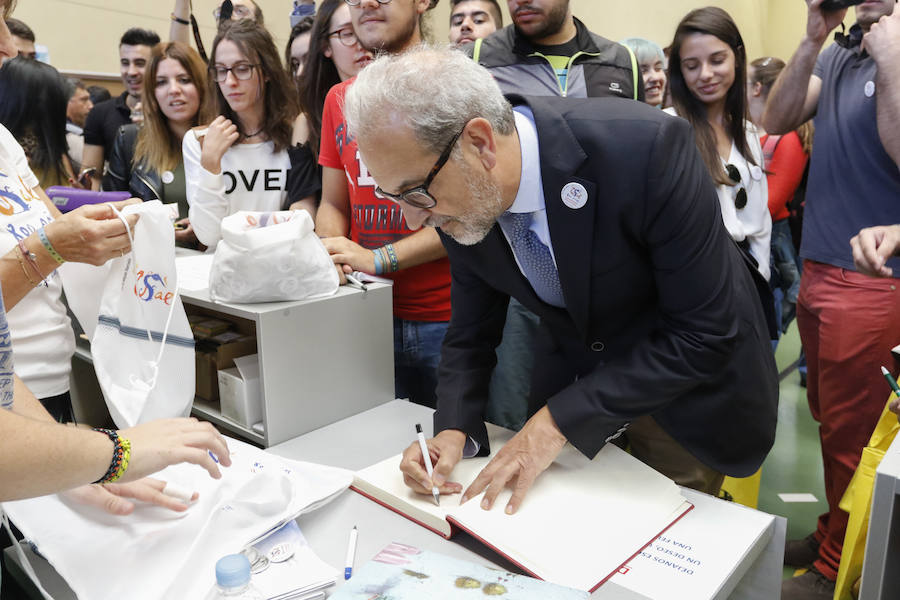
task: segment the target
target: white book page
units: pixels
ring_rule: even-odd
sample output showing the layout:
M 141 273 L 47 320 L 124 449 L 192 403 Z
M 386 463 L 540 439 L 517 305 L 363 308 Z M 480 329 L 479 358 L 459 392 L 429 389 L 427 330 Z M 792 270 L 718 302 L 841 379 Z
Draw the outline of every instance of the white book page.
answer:
M 491 512 L 480 509 L 481 495 L 460 506 L 459 495 L 441 496 L 441 507 L 435 506 L 430 496 L 416 494 L 405 485 L 399 470 L 400 459 L 398 455 L 360 471 L 355 478 L 358 487 L 432 527 L 450 533 L 445 519 L 449 515 L 491 545 L 543 579 L 578 589 L 589 590 L 657 536 L 690 506 L 672 481 L 612 444 L 607 444 L 592 462 L 568 444 L 552 466 L 540 475 L 516 515 L 506 515 L 504 510 L 512 490 L 501 493 Z M 451 479 L 467 487 L 489 461 L 490 457 L 463 459 L 453 471 Z M 493 457 L 514 432 L 488 425 Z
M 355 474 L 354 486 L 420 521 L 427 521 L 428 525 L 449 535 L 450 527 L 446 520 L 446 509 L 458 506 L 461 494 L 441 496 L 441 506 L 436 506 L 431 496 L 417 494 L 404 484 L 400 469 L 401 455 L 397 455 L 359 471 Z M 491 456 L 463 459 L 456 466 L 451 474 L 450 481 L 461 483 L 464 489 L 474 480 L 490 459 L 503 444 L 511 438 L 514 432 L 489 424 L 487 424 L 492 452 Z
M 510 515 L 503 513 L 512 490 L 501 493 L 491 512 L 480 509 L 480 497 L 474 498 L 464 505 L 448 509 L 448 514 L 502 552 L 543 579 L 562 585 L 588 591 L 657 536 L 690 506 L 673 482 L 612 444 L 607 444 L 592 462 L 568 445 L 554 464 L 537 479 L 517 513 Z

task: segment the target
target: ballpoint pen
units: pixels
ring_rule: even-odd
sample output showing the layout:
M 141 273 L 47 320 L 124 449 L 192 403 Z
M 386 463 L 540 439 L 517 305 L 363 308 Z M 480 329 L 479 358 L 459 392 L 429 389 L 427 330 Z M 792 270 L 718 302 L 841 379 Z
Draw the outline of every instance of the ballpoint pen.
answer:
M 351 530 L 348 545 L 345 566 L 344 577 L 345 581 L 350 579 L 352 575 L 353 566 L 355 559 L 356 546 L 357 546 L 358 529 L 355 525 Z
M 423 459 L 429 479 L 433 477 L 433 468 L 430 456 L 424 435 L 420 424 L 416 424 L 416 430 L 419 443 L 423 455 Z M 435 501 L 436 505 L 440 506 L 440 498 L 438 488 L 433 485 L 432 490 L 432 495 Z
M 349 285 L 355 287 L 364 291 L 368 291 L 368 286 L 362 282 L 354 276 L 350 274 L 345 274 L 345 277 Z
M 881 368 L 882 373 L 889 384 L 891 388 L 897 397 L 900 398 L 900 387 L 897 382 L 887 369 L 883 365 Z

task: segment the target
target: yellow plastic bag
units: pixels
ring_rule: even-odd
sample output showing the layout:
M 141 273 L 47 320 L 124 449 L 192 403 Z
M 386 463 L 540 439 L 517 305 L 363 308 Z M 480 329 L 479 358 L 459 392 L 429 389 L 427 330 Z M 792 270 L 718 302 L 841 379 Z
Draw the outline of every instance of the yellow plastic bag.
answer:
M 756 509 L 758 502 L 761 478 L 761 467 L 756 473 L 748 477 L 740 478 L 725 477 L 720 492 L 720 497 L 728 498 L 739 504 Z
M 842 549 L 841 558 L 834 596 L 834 600 L 852 600 L 850 589 L 854 582 L 861 577 L 875 475 L 877 468 L 900 428 L 897 416 L 885 407 L 867 446 L 863 450 L 859 464 L 840 503 L 840 508 L 849 513 L 849 518 Z M 892 393 L 887 404 L 897 396 Z

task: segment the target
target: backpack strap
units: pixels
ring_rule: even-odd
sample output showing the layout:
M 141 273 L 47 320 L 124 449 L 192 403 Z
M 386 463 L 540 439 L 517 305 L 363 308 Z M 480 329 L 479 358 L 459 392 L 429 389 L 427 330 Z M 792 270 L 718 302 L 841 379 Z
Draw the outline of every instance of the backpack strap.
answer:
M 481 48 L 483 42 L 483 38 L 477 38 L 474 43 L 472 59 L 476 62 L 479 62 Z
M 768 135 L 765 143 L 762 148 L 765 165 L 768 165 L 770 162 L 780 141 L 783 136 L 779 135 L 772 135 Z

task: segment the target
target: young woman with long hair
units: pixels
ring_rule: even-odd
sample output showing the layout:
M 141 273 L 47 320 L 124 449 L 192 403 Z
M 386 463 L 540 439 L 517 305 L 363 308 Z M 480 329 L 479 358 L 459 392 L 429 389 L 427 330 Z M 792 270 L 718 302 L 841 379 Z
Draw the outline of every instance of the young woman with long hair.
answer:
M 132 195 L 146 201 L 155 199 L 178 205 L 179 219 L 176 223 L 176 241 L 180 244 L 192 244 L 196 239 L 188 219 L 188 208 L 182 147 L 183 138 L 188 131 L 199 123 L 200 110 L 206 95 L 206 67 L 196 50 L 180 42 L 169 42 L 157 45 L 154 49 L 143 80 L 142 104 L 144 117 L 142 126 L 131 124 L 120 128 L 110 156 L 108 175 L 114 189 L 130 191 Z
M 692 10 L 679 22 L 671 48 L 669 62 L 669 83 L 674 106 L 666 111 L 683 117 L 692 124 L 700 153 L 712 178 L 716 183 L 724 223 L 733 239 L 756 260 L 760 273 L 769 278 L 771 220 L 767 208 L 767 184 L 763 169 L 763 158 L 757 130 L 748 117 L 746 91 L 746 50 L 738 28 L 728 13 L 716 6 Z
M 29 165 L 43 188 L 55 185 L 74 185 L 74 174 L 67 155 L 68 146 L 66 139 L 66 110 L 68 103 L 68 85 L 55 68 L 35 60 L 22 57 L 5 60 L 0 71 L 0 121 L 25 150 Z
M 305 137 L 306 122 L 300 115 L 295 90 L 284 68 L 269 32 L 247 19 L 225 23 L 215 38 L 210 54 L 207 107 L 205 111 L 207 126 L 191 131 L 184 137 L 183 148 L 190 220 L 199 241 L 207 246 L 214 246 L 220 238 L 220 225 L 223 218 L 239 210 L 276 211 L 302 198 L 290 198 L 288 176 L 293 166 L 289 151 L 296 138 Z M 314 195 L 308 194 L 300 204 L 314 217 L 316 209 Z

